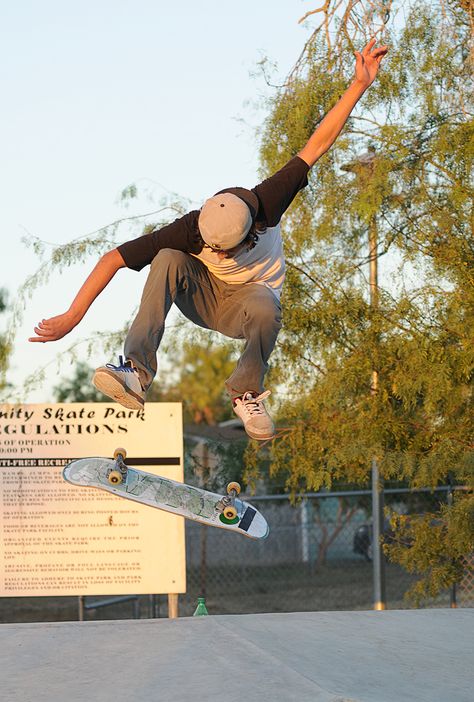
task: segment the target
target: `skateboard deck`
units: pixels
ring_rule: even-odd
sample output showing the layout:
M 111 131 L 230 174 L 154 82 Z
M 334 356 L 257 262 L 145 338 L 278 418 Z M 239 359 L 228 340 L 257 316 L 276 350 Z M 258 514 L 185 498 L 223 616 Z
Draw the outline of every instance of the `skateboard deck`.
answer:
M 74 460 L 63 468 L 63 478 L 75 486 L 99 488 L 115 495 L 175 514 L 204 524 L 229 530 L 254 539 L 262 539 L 268 535 L 269 527 L 263 515 L 249 503 L 237 497 L 238 492 L 230 486 L 241 487 L 236 483 L 230 483 L 228 487 L 229 495 L 225 496 L 136 469 L 122 462 L 102 457 L 93 457 Z M 114 483 L 114 476 L 118 476 Z

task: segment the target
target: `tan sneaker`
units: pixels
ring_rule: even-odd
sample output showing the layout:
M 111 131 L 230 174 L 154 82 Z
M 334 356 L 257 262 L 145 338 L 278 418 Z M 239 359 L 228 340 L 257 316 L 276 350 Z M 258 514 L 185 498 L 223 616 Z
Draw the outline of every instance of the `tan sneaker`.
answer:
M 137 369 L 133 367 L 131 361 L 124 362 L 120 355 L 118 367 L 111 364 L 101 367 L 96 370 L 92 380 L 95 387 L 113 400 L 130 409 L 141 409 L 144 407 L 145 393 L 141 385 Z
M 260 395 L 249 391 L 234 400 L 233 410 L 243 422 L 246 433 L 252 438 L 258 440 L 265 440 L 272 439 L 275 435 L 275 430 L 273 422 L 267 412 L 262 401 L 270 395 L 270 391 L 266 391 Z

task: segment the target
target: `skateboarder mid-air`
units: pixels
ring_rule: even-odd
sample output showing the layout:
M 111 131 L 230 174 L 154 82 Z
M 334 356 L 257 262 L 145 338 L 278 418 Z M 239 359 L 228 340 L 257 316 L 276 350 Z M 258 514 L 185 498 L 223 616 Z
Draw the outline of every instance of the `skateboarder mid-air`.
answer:
M 225 383 L 236 414 L 240 417 L 249 436 L 262 441 L 274 437 L 274 425 L 262 401 L 271 393 L 264 391 L 263 381 L 281 324 L 280 296 L 285 275 L 285 269 L 280 228 L 280 219 L 299 191 L 307 185 L 308 171 L 334 143 L 355 105 L 374 80 L 388 47 L 376 48 L 373 38 L 361 52 L 356 52 L 355 76 L 347 90 L 319 124 L 301 151 L 277 172 L 250 190 L 241 187 L 226 188 L 207 200 L 200 209 L 192 211 L 168 225 L 125 243 L 103 255 L 82 286 L 67 312 L 40 322 L 34 330 L 36 334 L 30 341 L 43 342 L 58 340 L 67 334 L 80 322 L 92 303 L 121 267 L 140 271 L 145 265 L 151 265 L 138 312 L 124 343 L 124 359 L 120 356 L 119 365 L 108 364 L 96 370 L 93 380 L 95 386 L 106 395 L 128 408 L 140 409 L 157 370 L 156 354 L 163 335 L 166 317 L 173 303 L 195 324 L 219 332 L 228 337 L 245 340 L 246 344 L 234 371 Z

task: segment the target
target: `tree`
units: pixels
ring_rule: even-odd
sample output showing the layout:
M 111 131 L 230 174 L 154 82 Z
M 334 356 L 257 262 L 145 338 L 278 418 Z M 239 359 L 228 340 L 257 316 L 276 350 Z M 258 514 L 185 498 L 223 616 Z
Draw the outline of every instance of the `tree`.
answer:
M 370 457 L 377 457 L 383 476 L 415 487 L 445 483 L 449 472 L 455 481 L 473 487 L 473 371 L 474 367 L 473 210 L 472 171 L 474 144 L 471 35 L 472 18 L 461 2 L 416 3 L 406 8 L 406 21 L 382 26 L 391 52 L 378 80 L 367 93 L 336 144 L 313 169 L 310 185 L 297 200 L 286 219 L 284 234 L 289 271 L 283 300 L 284 326 L 279 345 L 279 378 L 287 398 L 282 404 L 280 422 L 285 425 L 271 451 L 272 473 L 286 474 L 287 487 L 295 491 L 328 487 L 335 481 L 366 484 L 370 473 Z M 314 33 L 287 81 L 270 100 L 269 113 L 260 139 L 263 174 L 271 173 L 301 149 L 320 117 L 333 105 L 352 73 L 353 48 L 365 43 L 365 28 L 350 10 L 376 4 L 358 2 Z M 417 592 L 432 592 L 460 577 L 461 557 L 474 548 L 474 497 L 468 492 L 458 495 L 453 507 L 427 516 L 420 531 L 415 520 L 406 521 L 397 546 L 388 550 L 397 561 L 410 561 L 425 577 Z M 377 310 L 369 305 L 367 278 L 367 238 L 371 227 L 376 227 L 379 241 L 377 253 L 381 266 L 387 260 Z M 422 543 L 436 543 L 436 572 L 420 559 Z M 378 370 L 380 380 L 377 394 L 370 393 L 371 370 Z M 255 461 L 249 475 L 259 471 Z M 453 552 L 453 533 L 459 550 Z M 392 16 L 399 5 L 391 3 Z M 435 522 L 440 529 L 427 528 Z
M 147 396 L 150 401 L 183 401 L 184 419 L 187 423 L 214 425 L 233 417 L 232 406 L 223 382 L 231 374 L 236 362 L 235 344 L 222 340 L 214 334 L 197 330 L 190 331 L 187 323 L 182 320 L 182 326 L 187 329 L 186 337 L 183 328 L 168 342 L 166 347 L 168 358 L 173 358 L 173 370 L 170 378 L 159 373 Z
M 262 176 L 274 171 L 301 149 L 318 121 L 336 101 L 353 72 L 353 51 L 365 43 L 368 35 L 379 35 L 392 47 L 388 62 L 335 145 L 314 168 L 310 184 L 286 216 L 284 228 L 288 273 L 284 299 L 284 330 L 274 357 L 273 377 L 284 390 L 279 422 L 284 426 L 277 441 L 249 459 L 247 479 L 256 480 L 270 459 L 272 476 L 284 475 L 289 490 L 318 489 L 338 481 L 366 483 L 371 457 L 376 455 L 385 479 L 402 480 L 412 486 L 435 485 L 451 473 L 455 481 L 473 487 L 472 386 L 474 359 L 473 239 L 472 0 L 402 3 L 397 0 L 327 0 L 309 13 L 319 22 L 284 85 L 271 97 L 261 139 Z M 410 533 L 391 554 L 401 561 L 403 553 L 414 567 L 427 574 L 426 590 L 450 584 L 463 567 L 459 553 L 474 548 L 473 492 L 465 491 L 450 509 L 431 514 L 418 533 L 415 519 L 403 525 Z M 25 297 L 54 270 L 109 247 L 126 219 L 52 251 L 35 276 L 26 282 L 12 317 L 15 326 Z M 369 306 L 366 276 L 368 231 L 377 227 L 379 260 L 391 262 L 384 275 L 377 310 Z M 189 385 L 185 392 L 197 402 L 189 411 L 208 422 L 218 417 Z M 421 532 L 430 544 L 437 575 L 420 558 Z M 375 367 L 381 380 L 377 394 L 370 394 L 370 375 Z M 123 195 L 135 198 L 137 190 L 130 186 Z M 365 165 L 360 156 L 369 151 L 373 156 Z M 351 172 L 341 169 L 346 163 L 358 164 Z M 426 528 L 430 524 L 441 524 L 440 530 Z M 453 556 L 453 537 L 459 547 Z M 179 213 L 182 203 L 171 207 Z
M 185 423 L 214 425 L 233 417 L 232 406 L 224 386 L 224 380 L 232 371 L 235 364 L 235 350 L 230 343 L 217 340 L 214 335 L 204 334 L 197 332 L 181 343 L 182 336 L 174 337 L 168 345 L 168 355 L 173 358 L 174 369 L 171 373 L 160 373 L 147 394 L 147 401 L 183 402 L 184 418 Z M 78 361 L 70 375 L 63 376 L 53 390 L 57 402 L 108 402 L 108 398 L 95 388 L 91 381 L 94 370 L 86 362 Z
M 5 334 L 0 334 L 0 391 L 4 391 L 9 385 L 6 379 L 6 372 L 8 368 L 8 361 L 11 350 L 11 344 L 9 343 Z M 5 312 L 7 305 L 7 294 L 4 289 L 0 289 L 0 314 Z
M 33 235 L 23 236 L 23 243 L 34 250 L 40 261 L 37 270 L 25 279 L 10 309 L 10 315 L 6 337 L 10 347 L 21 324 L 24 310 L 37 288 L 46 284 L 54 273 L 62 272 L 70 266 L 89 263 L 91 256 L 96 258 L 116 246 L 118 241 L 129 239 L 147 233 L 156 226 L 163 226 L 177 216 L 185 213 L 189 202 L 172 193 L 160 199 L 158 209 L 143 214 L 120 218 L 88 234 L 59 245 L 50 244 Z M 62 354 L 62 358 L 69 357 L 71 363 L 77 362 L 77 349 L 81 346 L 81 353 L 87 355 L 101 349 L 105 357 L 117 355 L 121 350 L 124 338 L 131 323 L 130 319 L 125 321 L 120 329 L 111 329 L 94 332 L 90 338 L 80 339 L 74 343 Z M 28 392 L 41 386 L 45 379 L 47 366 L 36 368 L 25 380 L 21 391 Z M 132 184 L 122 191 L 121 198 L 124 207 L 128 206 L 129 201 L 139 197 L 138 187 Z M 152 194 L 146 189 L 145 196 L 149 200 Z
M 108 398 L 101 393 L 91 382 L 91 378 L 94 370 L 85 362 L 78 362 L 74 369 L 73 374 L 60 379 L 60 384 L 55 386 L 53 390 L 56 402 L 101 402 L 108 401 Z
M 167 356 L 173 359 L 173 372 L 169 374 L 159 372 L 147 395 L 147 401 L 182 401 L 184 425 L 203 425 L 201 437 L 187 436 L 185 430 L 185 479 L 215 491 L 223 490 L 230 480 L 241 481 L 247 440 L 227 442 L 222 440 L 217 431 L 213 435 L 205 429 L 235 418 L 230 400 L 223 381 L 231 374 L 237 360 L 235 344 L 222 340 L 218 335 L 200 330 L 190 330 L 183 318 L 182 323 L 188 330 L 187 339 L 182 343 L 183 332 L 173 336 L 166 346 Z
M 318 535 L 316 560 L 314 565 L 315 571 L 322 565 L 326 563 L 327 556 L 330 548 L 344 528 L 349 524 L 359 508 L 358 501 L 353 497 L 339 496 L 322 500 L 316 500 L 312 512 L 313 522 L 317 528 L 316 532 Z M 328 510 L 329 506 L 333 507 L 335 505 L 336 509 Z

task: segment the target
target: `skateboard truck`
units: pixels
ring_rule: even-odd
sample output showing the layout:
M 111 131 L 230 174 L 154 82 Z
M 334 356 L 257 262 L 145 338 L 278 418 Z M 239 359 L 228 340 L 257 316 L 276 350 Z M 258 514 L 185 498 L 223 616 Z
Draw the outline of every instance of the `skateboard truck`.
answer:
M 222 517 L 227 521 L 232 522 L 237 519 L 238 515 L 235 505 L 235 498 L 240 494 L 241 488 L 240 484 L 236 482 L 230 482 L 227 486 L 227 495 L 223 496 L 216 505 L 216 510 L 221 513 Z
M 106 475 L 108 482 L 112 485 L 117 485 L 122 483 L 126 479 L 127 473 L 127 467 L 124 461 L 126 457 L 126 450 L 122 448 L 116 448 L 113 454 L 113 457 L 115 461 L 114 465 L 108 470 Z

